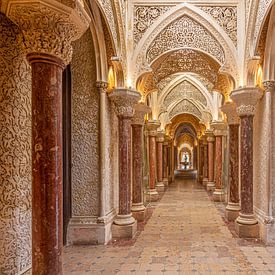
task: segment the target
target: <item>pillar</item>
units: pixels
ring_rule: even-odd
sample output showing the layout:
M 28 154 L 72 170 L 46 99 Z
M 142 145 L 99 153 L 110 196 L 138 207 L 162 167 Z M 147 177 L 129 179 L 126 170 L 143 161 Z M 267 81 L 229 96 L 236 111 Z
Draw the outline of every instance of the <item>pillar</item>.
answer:
M 163 182 L 163 147 L 164 137 L 165 135 L 164 131 L 161 131 L 157 133 L 156 141 L 157 143 L 157 181 L 156 188 L 157 192 L 163 192 L 165 188 L 165 186 Z
M 245 238 L 255 238 L 259 236 L 259 229 L 258 222 L 255 218 L 253 208 L 253 118 L 255 113 L 257 101 L 262 97 L 262 93 L 257 87 L 245 87 L 232 92 L 231 97 L 237 106 L 237 113 L 240 118 L 241 133 L 240 140 L 240 166 L 241 176 L 240 180 L 241 188 L 241 209 L 235 223 L 235 227 L 238 235 Z
M 240 209 L 239 198 L 239 118 L 236 111 L 236 104 L 233 102 L 229 102 L 222 106 L 221 110 L 226 114 L 229 130 L 229 169 L 228 167 L 229 175 L 229 188 L 228 203 L 226 209 L 225 215 L 228 221 L 235 221 L 239 214 Z
M 149 189 L 147 192 L 147 201 L 157 201 L 159 197 L 158 193 L 156 189 L 156 179 L 157 181 L 156 173 L 157 169 L 156 168 L 157 163 L 156 162 L 156 143 L 157 129 L 159 128 L 160 124 L 159 122 L 155 121 L 148 121 L 146 125 L 148 131 L 149 143 Z
M 207 191 L 213 191 L 215 190 L 214 175 L 214 146 L 215 138 L 213 134 L 213 131 L 208 131 L 207 135 L 208 151 L 208 180 L 206 188 L 207 188 Z
M 114 223 L 112 227 L 112 233 L 114 238 L 133 238 L 136 232 L 137 228 L 137 224 L 135 219 L 132 215 L 131 210 L 131 196 L 132 198 L 131 189 L 131 128 L 132 118 L 134 114 L 134 107 L 140 98 L 139 93 L 128 89 L 120 88 L 112 92 L 109 97 L 114 103 L 116 110 L 119 122 L 119 192 L 119 206 L 118 213 L 114 220 Z
M 203 186 L 207 187 L 206 186 L 208 181 L 208 152 L 207 137 L 205 136 L 203 140 L 203 182 L 202 180 Z
M 217 122 L 211 124 L 211 126 L 214 130 L 215 140 L 215 189 L 213 193 L 213 197 L 214 201 L 223 201 L 224 199 L 224 193 L 222 179 L 222 172 L 223 160 L 222 141 L 223 137 L 226 133 L 225 131 L 226 127 L 225 123 L 221 121 L 217 121 Z
M 168 152 L 168 143 L 165 138 L 165 140 L 163 144 L 163 182 L 166 187 L 168 186 L 168 158 L 167 160 Z
M 203 168 L 204 152 L 203 141 L 202 137 L 199 141 L 199 171 L 198 180 L 201 184 L 202 183 L 203 177 Z
M 20 28 L 24 37 L 24 45 L 27 58 L 32 69 L 32 274 L 62 274 L 62 249 L 63 245 L 62 238 L 62 154 L 62 71 L 71 60 L 72 52 L 71 42 L 79 38 L 89 26 L 89 18 L 81 5 L 76 9 L 60 4 L 57 10 L 55 3 L 41 1 L 24 3 L 24 9 L 19 1 L 8 7 L 7 14 Z M 68 16 L 69 12 L 75 16 Z M 62 36 L 60 30 L 64 30 Z M 41 23 L 38 28 L 37 22 Z
M 142 103 L 135 104 L 135 112 L 134 116 L 132 120 L 132 184 L 133 182 L 132 191 L 132 209 L 131 207 L 133 217 L 138 221 L 144 221 L 146 213 L 146 209 L 143 202 L 143 172 L 142 174 L 143 166 L 143 132 L 144 118 L 145 114 L 149 112 L 150 108 L 146 105 Z

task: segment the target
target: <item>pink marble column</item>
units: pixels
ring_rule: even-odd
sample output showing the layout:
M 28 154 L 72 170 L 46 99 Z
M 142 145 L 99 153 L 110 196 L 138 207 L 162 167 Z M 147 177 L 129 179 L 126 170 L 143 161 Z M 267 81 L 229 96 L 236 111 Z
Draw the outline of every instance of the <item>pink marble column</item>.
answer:
M 157 177 L 156 173 L 157 169 L 156 164 L 157 166 L 156 159 L 156 143 L 157 129 L 159 128 L 160 124 L 159 122 L 155 121 L 148 121 L 146 125 L 148 131 L 149 141 L 149 189 L 147 192 L 147 201 L 157 201 L 159 197 L 158 193 L 156 189 L 156 183 Z
M 138 221 L 144 221 L 146 213 L 146 209 L 143 202 L 143 176 L 142 172 L 143 166 L 143 132 L 144 118 L 145 114 L 151 111 L 149 107 L 143 103 L 138 103 L 135 107 L 135 112 L 134 116 L 132 120 L 132 179 L 133 183 L 132 190 L 132 209 L 131 207 L 133 217 Z
M 157 181 L 156 188 L 158 192 L 163 192 L 165 188 L 165 186 L 163 182 L 163 146 L 165 133 L 162 131 L 157 133 L 156 141 L 157 143 Z
M 223 163 L 222 140 L 224 135 L 225 137 L 226 133 L 226 126 L 224 122 L 220 121 L 218 122 L 212 123 L 210 126 L 214 128 L 215 142 L 215 189 L 213 193 L 213 200 L 216 201 L 223 201 L 224 199 L 224 195 L 222 179 L 222 169 Z
M 207 191 L 214 191 L 215 187 L 214 178 L 214 146 L 215 138 L 212 131 L 209 131 L 207 135 L 208 149 L 208 178 L 207 187 Z
M 167 157 L 168 151 L 168 142 L 166 141 L 164 141 L 163 146 L 163 182 L 166 187 L 168 186 L 168 161 Z
M 119 121 L 119 191 L 119 207 L 118 214 L 114 220 L 114 224 L 112 230 L 113 237 L 118 238 L 131 238 L 135 235 L 137 227 L 136 221 L 131 212 L 131 142 L 131 130 L 132 118 L 134 114 L 134 106 L 140 98 L 140 94 L 138 92 L 127 89 L 120 88 L 115 90 L 109 95 L 110 99 L 114 102 L 116 109 Z
M 201 184 L 202 183 L 203 177 L 203 166 L 204 152 L 203 141 L 201 138 L 199 141 L 199 171 L 198 180 Z
M 202 185 L 206 187 L 208 180 L 208 151 L 207 138 L 208 137 L 204 136 L 203 143 L 203 178 Z
M 226 207 L 226 212 L 225 214 L 228 221 L 235 221 L 239 214 L 240 209 L 239 198 L 239 122 L 239 118 L 236 111 L 236 104 L 233 102 L 229 102 L 222 106 L 221 110 L 226 114 L 229 127 L 229 186 L 229 190 L 228 203 Z
M 258 222 L 255 218 L 253 208 L 253 119 L 256 108 L 257 101 L 261 98 L 262 92 L 258 88 L 254 87 L 245 87 L 232 92 L 231 97 L 237 106 L 237 113 L 240 118 L 241 122 L 241 132 L 240 141 L 241 139 L 240 150 L 241 150 L 240 154 L 241 186 L 241 209 L 235 223 L 237 232 L 240 237 L 250 238 L 259 236 L 259 229 Z

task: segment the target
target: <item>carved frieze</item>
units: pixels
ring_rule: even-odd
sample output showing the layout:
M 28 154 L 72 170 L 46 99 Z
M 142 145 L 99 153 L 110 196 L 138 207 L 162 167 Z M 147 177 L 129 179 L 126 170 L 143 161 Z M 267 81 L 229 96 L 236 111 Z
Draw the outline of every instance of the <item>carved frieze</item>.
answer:
M 202 117 L 202 115 L 198 108 L 190 101 L 186 99 L 185 99 L 180 102 L 173 108 L 169 114 L 169 118 L 171 119 L 177 115 L 179 114 L 186 113 L 192 114 L 197 117 L 200 118 Z

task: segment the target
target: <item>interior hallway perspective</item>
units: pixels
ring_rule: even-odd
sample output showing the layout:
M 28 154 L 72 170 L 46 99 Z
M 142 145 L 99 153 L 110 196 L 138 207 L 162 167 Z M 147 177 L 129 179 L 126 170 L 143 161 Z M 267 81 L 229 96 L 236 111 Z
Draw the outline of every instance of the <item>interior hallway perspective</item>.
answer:
M 243 240 L 233 235 L 223 217 L 224 206 L 222 202 L 217 203 L 213 201 L 202 185 L 194 179 L 188 179 L 178 176 L 172 184 L 167 188 L 159 202 L 152 203 L 148 211 L 152 211 L 152 215 L 144 226 L 144 230 L 138 231 L 137 236 L 133 241 L 114 241 L 106 246 L 76 246 L 66 247 L 64 253 L 64 274 L 73 274 L 77 275 L 86 274 L 104 274 L 108 275 L 115 274 L 150 275 L 171 274 L 275 274 L 275 247 L 265 246 L 262 242 L 255 240 Z

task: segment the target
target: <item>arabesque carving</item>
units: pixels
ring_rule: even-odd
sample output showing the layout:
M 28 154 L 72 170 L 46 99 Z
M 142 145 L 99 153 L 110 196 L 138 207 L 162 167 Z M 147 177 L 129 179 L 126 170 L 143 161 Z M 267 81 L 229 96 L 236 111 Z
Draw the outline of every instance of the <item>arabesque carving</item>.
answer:
M 186 99 L 184 99 L 173 108 L 170 113 L 169 116 L 170 119 L 174 117 L 179 114 L 183 113 L 187 113 L 192 114 L 201 119 L 202 115 L 198 108 L 190 101 Z

